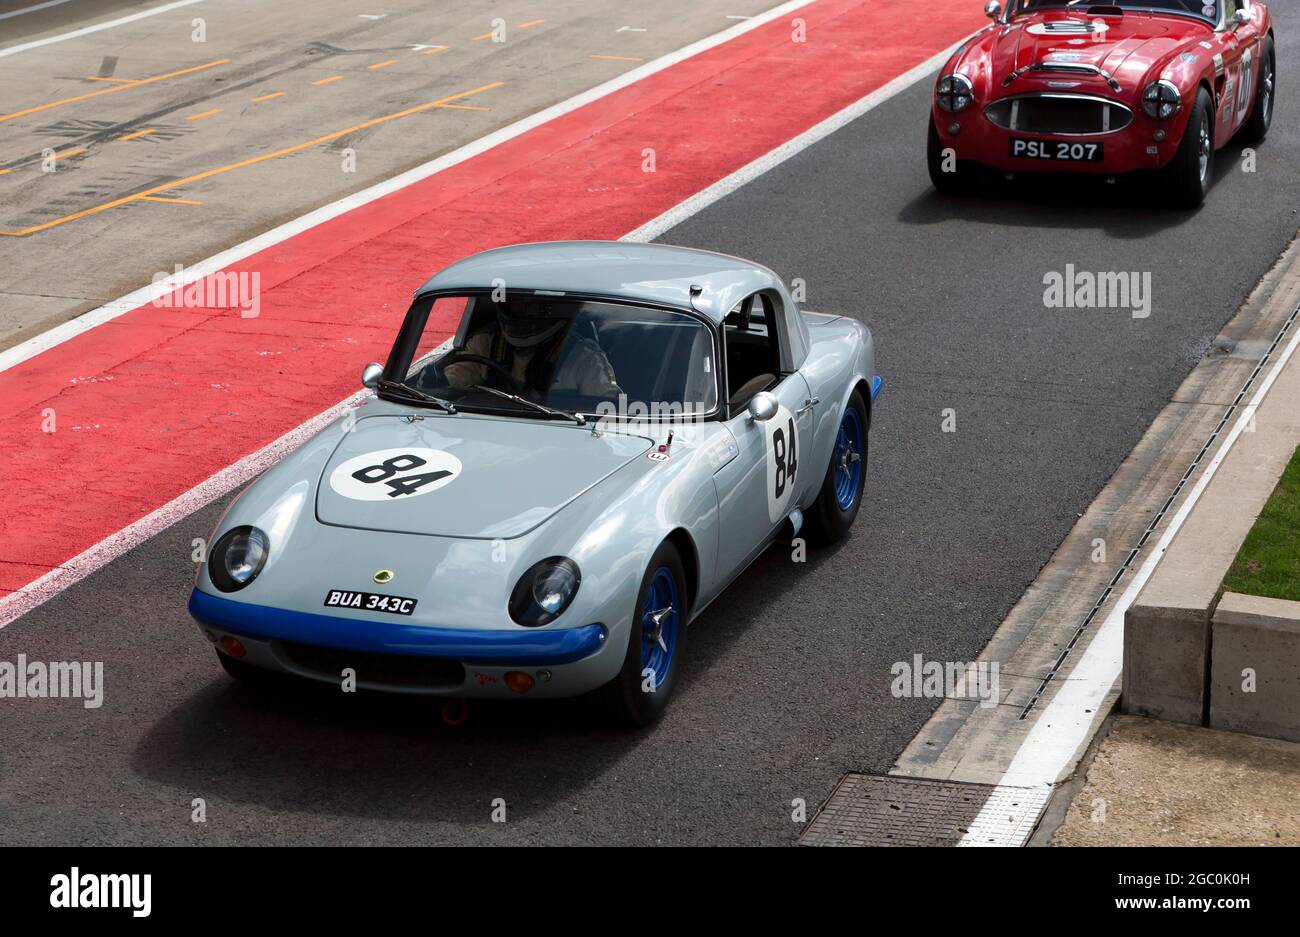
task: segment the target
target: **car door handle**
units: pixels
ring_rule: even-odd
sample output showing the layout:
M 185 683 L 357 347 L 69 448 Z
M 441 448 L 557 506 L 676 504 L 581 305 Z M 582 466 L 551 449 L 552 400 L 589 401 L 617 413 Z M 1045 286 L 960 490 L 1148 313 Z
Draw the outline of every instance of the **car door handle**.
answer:
M 820 403 L 820 398 L 816 397 L 805 399 L 804 405 L 796 411 L 796 415 L 800 415 L 813 409 L 816 405 Z

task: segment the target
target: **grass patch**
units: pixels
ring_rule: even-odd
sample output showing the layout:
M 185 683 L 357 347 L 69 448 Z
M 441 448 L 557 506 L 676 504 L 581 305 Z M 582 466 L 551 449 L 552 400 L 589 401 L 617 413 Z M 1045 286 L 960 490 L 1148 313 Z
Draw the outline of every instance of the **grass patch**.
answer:
M 1270 497 L 1256 523 L 1246 538 L 1224 581 L 1224 588 L 1229 591 L 1259 596 L 1300 601 L 1300 447 L 1292 457 L 1277 487 Z

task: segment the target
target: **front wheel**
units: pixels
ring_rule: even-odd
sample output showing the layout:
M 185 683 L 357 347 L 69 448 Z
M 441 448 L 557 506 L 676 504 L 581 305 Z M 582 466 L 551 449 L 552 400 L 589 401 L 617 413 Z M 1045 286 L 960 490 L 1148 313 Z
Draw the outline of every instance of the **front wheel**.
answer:
M 818 545 L 826 545 L 845 538 L 859 510 L 865 486 L 869 425 L 866 407 L 859 392 L 855 390 L 850 397 L 841 418 L 829 465 L 818 496 L 807 512 L 808 539 Z
M 1171 208 L 1192 209 L 1199 207 L 1208 193 L 1213 174 L 1215 152 L 1213 140 L 1212 106 L 1209 94 L 1202 87 L 1198 93 L 1180 144 L 1172 160 L 1163 171 L 1167 202 Z
M 632 619 L 632 627 L 623 665 L 618 675 L 603 690 L 604 701 L 621 722 L 634 727 L 642 727 L 657 721 L 666 709 L 677 681 L 686 631 L 687 607 L 686 579 L 680 556 L 671 542 L 664 541 L 652 556 L 642 580 Z

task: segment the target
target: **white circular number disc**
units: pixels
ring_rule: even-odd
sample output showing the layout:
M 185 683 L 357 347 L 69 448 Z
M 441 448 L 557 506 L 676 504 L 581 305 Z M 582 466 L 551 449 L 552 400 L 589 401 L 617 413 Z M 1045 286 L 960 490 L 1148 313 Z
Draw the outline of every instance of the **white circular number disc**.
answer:
M 799 460 L 802 456 L 796 421 L 789 409 L 781 404 L 776 415 L 764 423 L 766 451 L 767 500 L 769 519 L 773 524 L 779 521 L 789 512 Z
M 348 459 L 330 473 L 330 487 L 339 494 L 354 500 L 399 502 L 440 489 L 454 481 L 463 468 L 460 460 L 449 452 L 426 448 L 394 448 L 375 451 Z

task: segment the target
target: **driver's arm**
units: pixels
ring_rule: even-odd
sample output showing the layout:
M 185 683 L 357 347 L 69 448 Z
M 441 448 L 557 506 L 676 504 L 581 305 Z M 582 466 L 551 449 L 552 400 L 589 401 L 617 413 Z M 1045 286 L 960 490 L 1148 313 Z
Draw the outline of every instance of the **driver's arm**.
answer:
M 485 365 L 470 361 L 459 361 L 446 366 L 441 369 L 449 387 L 468 388 L 483 383 L 488 369 Z M 491 335 L 486 332 L 479 332 L 469 337 L 460 352 L 485 357 L 491 357 Z
M 583 339 L 561 364 L 561 373 L 556 375 L 554 385 L 561 388 L 571 388 L 581 395 L 605 398 L 617 398 L 621 392 L 614 369 L 604 351 L 593 342 Z

